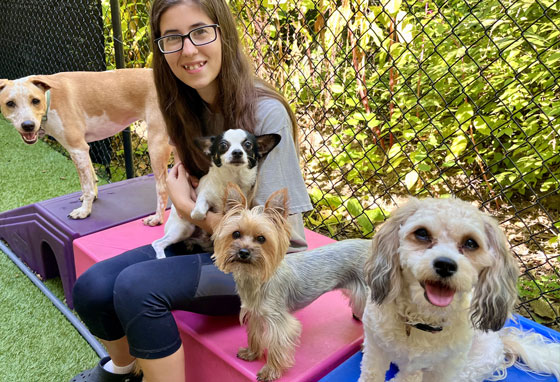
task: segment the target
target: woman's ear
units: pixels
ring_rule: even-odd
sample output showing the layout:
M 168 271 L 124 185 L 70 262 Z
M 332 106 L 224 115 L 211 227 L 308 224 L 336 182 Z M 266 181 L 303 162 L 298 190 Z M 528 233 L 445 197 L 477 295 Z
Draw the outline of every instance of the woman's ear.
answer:
M 502 328 L 512 311 L 517 300 L 517 291 L 516 287 L 519 273 L 518 264 L 510 251 L 506 237 L 497 223 L 492 217 L 484 215 L 484 227 L 491 254 L 494 258 L 494 263 L 481 271 L 473 295 L 471 307 L 471 319 L 475 327 L 484 331 L 497 331 Z
M 374 236 L 372 240 L 372 248 L 371 253 L 365 264 L 364 270 L 366 281 L 370 288 L 371 292 L 371 298 L 375 303 L 380 304 L 387 300 L 392 301 L 400 294 L 403 282 L 400 266 L 400 257 L 398 252 L 399 246 L 399 231 L 402 224 L 413 214 L 417 211 L 420 201 L 414 198 L 410 198 L 407 203 L 393 212 L 388 220 L 381 226 L 379 230 Z

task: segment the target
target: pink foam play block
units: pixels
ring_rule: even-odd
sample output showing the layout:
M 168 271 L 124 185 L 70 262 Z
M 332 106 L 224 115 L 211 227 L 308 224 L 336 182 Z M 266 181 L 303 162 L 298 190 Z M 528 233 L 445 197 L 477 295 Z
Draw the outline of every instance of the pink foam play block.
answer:
M 302 324 L 302 335 L 296 353 L 295 365 L 284 374 L 278 381 L 285 382 L 316 382 L 358 351 L 363 340 L 361 323 L 352 318 L 352 313 L 344 296 L 338 290 L 324 295 L 307 307 L 296 312 L 295 315 Z M 209 317 L 176 310 L 174 314 L 180 330 L 185 352 L 186 362 L 185 373 L 189 382 L 242 382 L 255 381 L 257 372 L 264 366 L 264 360 L 249 362 L 238 359 L 236 355 L 239 348 L 247 346 L 247 338 L 245 329 L 239 325 L 238 317 Z M 203 365 L 203 367 L 192 367 L 192 365 Z
M 135 248 L 152 243 L 155 240 L 163 236 L 164 225 L 153 227 L 146 226 L 142 223 L 142 219 L 138 219 L 133 221 L 75 239 L 73 243 L 74 257 L 77 278 L 91 266 L 96 263 L 102 260 L 113 257 L 126 251 Z M 305 233 L 309 248 L 310 249 L 325 245 L 334 241 L 333 239 L 306 229 Z M 164 216 L 164 220 L 166 221 L 171 210 L 167 210 Z
M 296 364 L 278 381 L 287 382 L 312 382 L 317 381 L 359 350 L 363 337 L 361 324 L 352 318 L 351 310 L 345 297 L 338 290 L 324 295 L 307 307 L 296 312 L 295 316 L 301 321 L 303 328 L 300 344 L 296 352 Z M 211 317 L 183 311 L 174 311 L 174 315 L 180 331 L 185 351 L 185 370 L 187 382 L 244 382 L 256 380 L 256 374 L 264 364 L 264 360 L 249 362 L 238 359 L 236 355 L 238 348 L 247 345 L 245 328 L 239 325 L 238 316 L 218 317 Z M 73 244 L 77 277 L 97 261 L 115 256 L 127 250 L 148 244 L 163 235 L 163 226 L 145 227 L 140 219 L 76 239 Z M 333 242 L 334 240 L 306 229 L 305 235 L 310 249 Z

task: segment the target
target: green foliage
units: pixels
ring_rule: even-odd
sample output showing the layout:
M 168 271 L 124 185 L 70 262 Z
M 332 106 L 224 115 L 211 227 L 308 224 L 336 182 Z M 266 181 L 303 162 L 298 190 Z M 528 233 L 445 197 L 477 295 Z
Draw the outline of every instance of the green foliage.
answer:
M 492 0 L 470 5 L 462 1 L 452 1 L 440 6 L 435 1 L 413 2 L 387 1 L 385 7 L 366 1 L 338 2 L 323 0 L 313 2 L 231 1 L 242 24 L 241 29 L 261 76 L 272 80 L 297 105 L 296 110 L 312 110 L 327 114 L 326 122 L 313 125 L 324 138 L 322 144 L 329 149 L 310 150 L 313 155 L 306 157 L 307 166 L 332 170 L 331 178 L 343 177 L 360 201 L 369 195 L 356 193 L 363 180 L 391 176 L 400 179 L 400 192 L 419 194 L 431 191 L 448 179 L 460 175 L 473 179 L 485 177 L 483 192 L 489 194 L 496 188 L 509 198 L 515 193 L 524 195 L 529 187 L 538 192 L 549 192 L 557 189 L 560 172 L 558 149 L 560 129 L 560 93 L 555 80 L 560 74 L 560 52 L 558 43 L 560 19 L 558 3 L 550 2 L 543 18 L 543 3 L 526 0 L 503 2 Z M 331 226 L 340 225 L 340 220 L 357 218 L 349 209 L 343 213 L 337 208 L 324 215 L 322 223 Z M 331 204 L 319 203 L 317 207 L 327 209 Z
M 132 68 L 150 67 L 152 54 L 150 48 L 149 10 L 151 5 L 150 0 L 120 0 L 120 13 L 123 47 L 123 51 L 125 59 L 125 67 Z M 114 46 L 113 31 L 111 17 L 111 9 L 109 0 L 102 0 L 102 9 L 105 16 L 104 21 L 105 51 L 107 59 L 107 69 L 116 69 Z
M 544 292 L 548 292 L 547 298 L 548 297 L 557 302 L 560 303 L 560 282 L 556 276 L 550 275 L 545 275 L 532 280 L 528 280 L 524 278 L 519 280 L 518 287 L 518 292 L 519 296 L 527 300 L 535 299 L 542 295 Z
M 560 91 L 556 80 L 560 75 L 560 3 L 549 0 L 490 0 L 471 4 L 458 0 L 441 3 L 429 0 L 423 2 L 391 0 L 379 2 L 332 0 L 281 1 L 231 0 L 230 5 L 237 19 L 240 33 L 259 76 L 271 82 L 286 95 L 297 111 L 304 138 L 314 131 L 320 134 L 320 142 L 303 142 L 303 158 L 309 173 L 305 180 L 319 188 L 324 196 L 314 201 L 319 209 L 308 221 L 314 226 L 327 228 L 332 235 L 355 224 L 359 235 L 368 236 L 377 221 L 353 210 L 353 204 L 335 188 L 327 188 L 327 178 L 338 179 L 346 184 L 345 193 L 354 197 L 367 209 L 381 209 L 372 193 L 448 195 L 453 192 L 450 185 L 460 179 L 481 184 L 476 191 L 487 198 L 499 193 L 507 198 L 517 195 L 531 196 L 558 191 L 560 172 L 559 137 Z M 120 3 L 127 66 L 145 66 L 149 64 L 148 0 L 127 0 Z M 108 50 L 112 50 L 111 27 L 109 17 L 105 27 Z M 336 209 L 326 195 L 339 199 Z M 109 1 L 103 0 L 104 11 L 108 13 Z

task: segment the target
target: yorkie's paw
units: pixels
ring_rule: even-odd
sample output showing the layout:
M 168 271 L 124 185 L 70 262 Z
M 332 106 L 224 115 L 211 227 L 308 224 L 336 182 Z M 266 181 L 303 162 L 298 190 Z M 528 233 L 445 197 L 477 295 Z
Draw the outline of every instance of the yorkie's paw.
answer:
M 237 357 L 246 361 L 253 361 L 257 359 L 258 358 L 258 354 L 247 347 L 243 348 L 240 348 L 237 354 Z
M 281 370 L 272 367 L 268 365 L 265 365 L 257 374 L 257 380 L 262 382 L 275 380 L 281 377 Z

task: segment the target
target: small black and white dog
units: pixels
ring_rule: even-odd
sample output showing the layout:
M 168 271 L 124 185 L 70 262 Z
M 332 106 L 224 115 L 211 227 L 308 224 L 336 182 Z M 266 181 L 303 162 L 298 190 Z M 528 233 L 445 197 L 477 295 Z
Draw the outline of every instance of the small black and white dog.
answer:
M 271 151 L 281 141 L 281 136 L 277 134 L 268 134 L 256 136 L 242 129 L 230 129 L 219 135 L 199 138 L 195 139 L 196 145 L 211 158 L 211 165 L 207 174 L 202 177 L 196 190 L 197 197 L 195 207 L 191 213 L 191 218 L 197 220 L 203 220 L 210 209 L 216 212 L 222 212 L 224 194 L 228 183 L 237 184 L 245 194 L 250 195 L 256 182 L 257 176 L 258 161 Z M 173 205 L 164 229 L 165 235 L 161 238 L 154 241 L 152 245 L 156 252 L 156 257 L 160 259 L 165 257 L 164 249 L 168 246 L 191 237 L 195 231 L 196 226 L 186 220 L 180 218 Z

